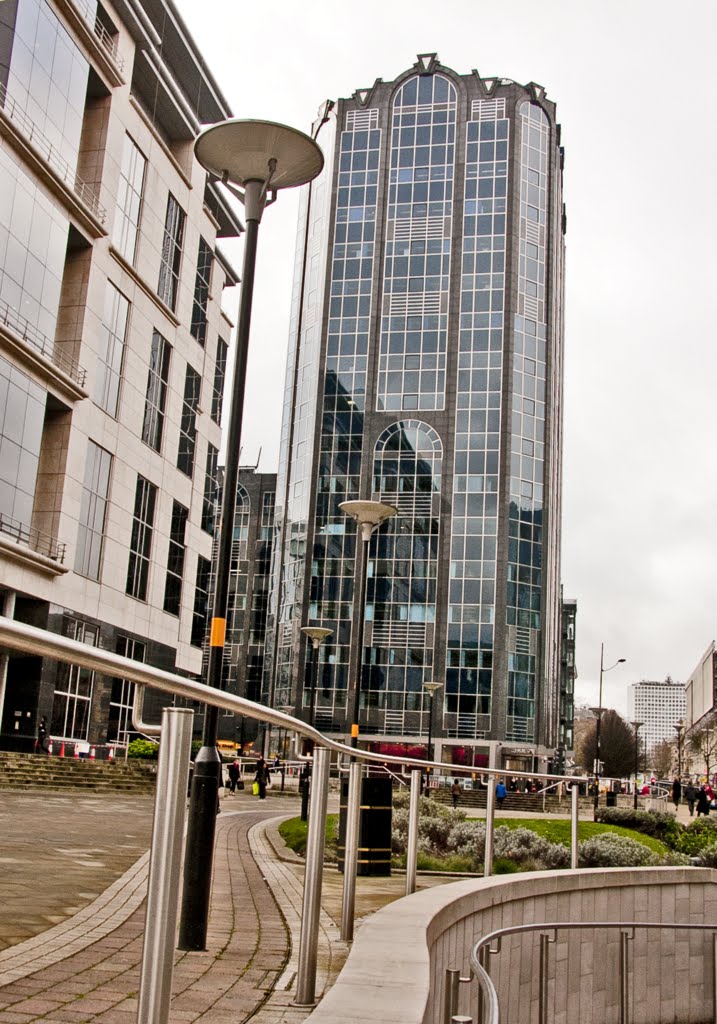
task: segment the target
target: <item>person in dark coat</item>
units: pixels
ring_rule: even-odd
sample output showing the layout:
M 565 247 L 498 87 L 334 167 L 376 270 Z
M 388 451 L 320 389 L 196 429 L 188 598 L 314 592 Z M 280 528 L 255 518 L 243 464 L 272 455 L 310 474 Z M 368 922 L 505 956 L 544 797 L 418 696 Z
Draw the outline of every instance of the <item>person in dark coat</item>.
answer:
M 48 753 L 49 740 L 46 719 L 44 715 L 39 722 L 36 747 L 39 753 Z
M 697 800 L 697 818 L 701 814 L 708 816 L 710 812 L 710 801 L 705 787 L 703 784 L 700 788 Z
M 235 759 L 228 767 L 229 789 L 231 793 L 235 793 L 240 776 L 240 766 L 238 760 Z
M 257 767 L 255 776 L 255 780 L 258 784 L 259 788 L 259 799 L 266 799 L 266 789 L 271 777 L 269 766 L 263 757 L 260 757 L 257 762 Z
M 698 791 L 691 781 L 684 787 L 683 794 L 687 803 L 690 816 L 694 816 L 694 806 L 698 795 Z
M 682 788 L 680 780 L 678 778 L 674 778 L 672 785 L 672 799 L 676 809 L 678 808 L 681 801 L 682 792 Z

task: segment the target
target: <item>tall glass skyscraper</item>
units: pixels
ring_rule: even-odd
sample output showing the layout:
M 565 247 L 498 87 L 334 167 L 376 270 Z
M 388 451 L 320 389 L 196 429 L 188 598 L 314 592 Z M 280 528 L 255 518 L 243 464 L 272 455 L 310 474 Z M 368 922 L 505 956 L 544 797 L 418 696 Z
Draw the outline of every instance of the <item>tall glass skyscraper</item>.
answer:
M 316 724 L 326 731 L 347 735 L 357 680 L 361 691 L 360 741 L 386 751 L 415 750 L 426 743 L 430 699 L 422 684 L 430 679 L 443 684 L 433 700 L 432 736 L 444 761 L 523 767 L 558 744 L 560 633 L 560 552 L 563 337 L 563 256 L 562 152 L 554 105 L 539 85 L 455 73 L 426 53 L 393 82 L 377 82 L 336 103 L 319 136 L 327 157 L 325 171 L 305 196 L 299 232 L 277 498 L 273 601 L 270 611 L 265 700 L 307 711 L 310 699 L 302 626 L 320 624 L 334 631 L 322 648 L 316 697 Z M 355 525 L 338 509 L 341 501 L 373 498 L 395 505 L 400 514 L 379 529 L 370 543 L 365 607 L 358 607 L 361 561 Z M 363 650 L 357 650 L 360 617 L 364 617 Z

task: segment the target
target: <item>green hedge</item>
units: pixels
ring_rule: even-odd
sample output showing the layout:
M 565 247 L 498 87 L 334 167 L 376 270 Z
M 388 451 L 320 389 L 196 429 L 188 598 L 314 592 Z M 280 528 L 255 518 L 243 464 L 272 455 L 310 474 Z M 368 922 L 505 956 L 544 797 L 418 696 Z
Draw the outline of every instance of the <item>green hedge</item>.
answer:
M 158 758 L 159 744 L 139 738 L 134 740 L 129 744 L 128 751 L 128 758 L 151 760 L 155 760 Z

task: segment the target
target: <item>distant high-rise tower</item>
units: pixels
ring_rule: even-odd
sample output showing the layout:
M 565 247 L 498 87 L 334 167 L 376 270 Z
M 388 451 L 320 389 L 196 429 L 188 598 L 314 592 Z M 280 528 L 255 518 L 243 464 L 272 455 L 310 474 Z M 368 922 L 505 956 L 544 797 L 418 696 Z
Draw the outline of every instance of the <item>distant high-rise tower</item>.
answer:
M 326 169 L 305 196 L 299 238 L 277 497 L 277 538 L 265 697 L 277 706 L 291 704 L 308 711 L 310 693 L 304 691 L 308 657 L 299 628 L 312 623 L 329 627 L 334 635 L 321 647 L 315 718 L 320 729 L 347 734 L 357 678 L 361 676 L 360 741 L 383 751 L 425 747 L 430 701 L 421 684 L 432 679 L 443 684 L 433 700 L 435 750 L 446 760 L 520 767 L 558 743 L 560 635 L 560 556 L 563 341 L 563 248 L 562 153 L 554 105 L 539 85 L 454 73 L 427 53 L 393 82 L 380 81 L 336 104 L 319 136 L 326 153 Z M 379 530 L 370 543 L 366 606 L 358 608 L 360 562 L 355 525 L 338 510 L 340 501 L 369 497 L 396 505 L 400 514 Z M 360 615 L 365 617 L 363 651 L 355 649 Z

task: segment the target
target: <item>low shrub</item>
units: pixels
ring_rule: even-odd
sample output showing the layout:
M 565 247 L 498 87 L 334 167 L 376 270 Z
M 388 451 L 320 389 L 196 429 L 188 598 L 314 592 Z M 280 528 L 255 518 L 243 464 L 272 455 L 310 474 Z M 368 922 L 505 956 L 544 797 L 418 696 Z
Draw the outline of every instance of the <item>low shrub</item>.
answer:
M 158 758 L 159 744 L 150 741 L 138 738 L 130 742 L 127 754 L 128 758 L 155 760 Z
M 494 857 L 500 859 L 507 858 L 519 865 L 521 870 L 557 869 L 570 866 L 570 851 L 561 844 L 552 843 L 527 828 L 509 828 L 501 825 L 494 831 Z
M 661 859 L 641 843 L 635 840 L 612 833 L 603 833 L 579 844 L 578 852 L 579 856 L 579 863 L 581 867 L 615 867 L 654 866 L 661 863 Z
M 700 866 L 712 868 L 717 868 L 717 842 L 714 842 L 702 848 L 698 856 L 698 865 Z
M 706 848 L 717 842 L 717 818 L 713 819 L 707 816 L 697 818 L 682 830 L 674 846 L 677 851 L 690 856 L 696 855 Z
M 676 820 L 675 816 L 668 812 L 648 811 L 630 808 L 606 808 L 598 809 L 594 820 L 607 824 L 629 828 L 660 840 L 669 846 L 674 847 L 678 840 L 683 828 Z

